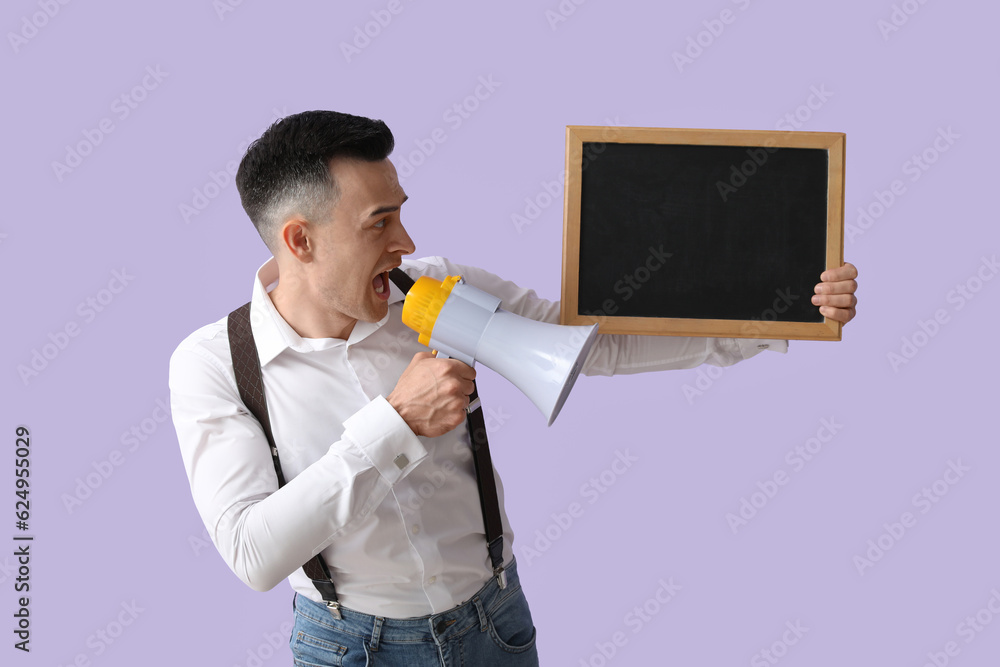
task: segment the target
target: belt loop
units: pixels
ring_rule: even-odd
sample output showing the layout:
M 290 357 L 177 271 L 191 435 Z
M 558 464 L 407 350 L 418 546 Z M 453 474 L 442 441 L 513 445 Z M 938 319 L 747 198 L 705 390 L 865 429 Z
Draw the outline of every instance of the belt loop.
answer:
M 477 594 L 473 599 L 480 621 L 480 631 L 485 633 L 488 629 L 488 618 L 481 600 Z
M 372 635 L 369 642 L 369 649 L 374 652 L 378 652 L 378 647 L 380 640 L 380 635 L 384 619 L 384 618 L 376 615 L 373 625 Z

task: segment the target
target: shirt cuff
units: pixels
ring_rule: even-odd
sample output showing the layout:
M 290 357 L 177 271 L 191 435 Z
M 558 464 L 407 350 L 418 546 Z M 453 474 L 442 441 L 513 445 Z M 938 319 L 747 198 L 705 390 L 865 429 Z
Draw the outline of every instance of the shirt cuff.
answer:
M 741 338 L 735 340 L 744 359 L 748 359 L 764 350 L 768 350 L 783 353 L 787 353 L 788 347 L 788 340 L 762 339 L 749 339 Z
M 379 396 L 344 422 L 345 434 L 373 464 L 383 478 L 391 485 L 409 473 L 421 461 L 427 456 L 427 451 L 422 442 L 384 397 Z

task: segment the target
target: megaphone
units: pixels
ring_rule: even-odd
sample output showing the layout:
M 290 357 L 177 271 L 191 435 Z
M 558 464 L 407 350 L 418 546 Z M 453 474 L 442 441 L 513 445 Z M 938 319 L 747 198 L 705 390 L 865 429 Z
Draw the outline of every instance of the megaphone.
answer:
M 567 326 L 540 322 L 516 315 L 500 308 L 501 299 L 467 284 L 460 276 L 449 276 L 443 281 L 422 275 L 406 294 L 401 321 L 417 332 L 421 343 L 437 350 L 439 355 L 458 359 L 472 366 L 478 361 L 510 381 L 536 405 L 551 425 L 560 411 L 574 384 L 584 361 L 597 335 L 598 325 L 582 326 Z

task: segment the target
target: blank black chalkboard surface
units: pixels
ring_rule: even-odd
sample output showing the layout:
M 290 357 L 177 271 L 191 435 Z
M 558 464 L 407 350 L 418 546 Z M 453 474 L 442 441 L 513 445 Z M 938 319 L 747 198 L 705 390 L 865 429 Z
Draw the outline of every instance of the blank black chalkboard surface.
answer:
M 845 134 L 837 133 L 568 126 L 567 133 L 561 322 L 568 325 L 599 323 L 601 333 L 612 333 L 822 340 L 841 340 L 841 323 L 823 317 L 810 300 L 822 271 L 843 265 L 843 222 Z

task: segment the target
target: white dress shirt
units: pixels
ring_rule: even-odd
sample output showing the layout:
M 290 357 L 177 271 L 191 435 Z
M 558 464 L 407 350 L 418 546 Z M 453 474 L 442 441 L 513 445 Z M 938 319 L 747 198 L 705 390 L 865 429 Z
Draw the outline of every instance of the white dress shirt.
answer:
M 253 590 L 269 590 L 287 577 L 296 592 L 319 602 L 322 598 L 300 567 L 322 551 L 343 606 L 373 615 L 402 618 L 441 613 L 469 599 L 492 575 L 466 424 L 436 438 L 417 437 L 385 399 L 416 352 L 428 350 L 400 320 L 403 296 L 393 284 L 387 316 L 377 323 L 358 321 L 348 339 L 303 339 L 280 316 L 267 293 L 278 281 L 277 263 L 272 258 L 257 273 L 251 300 L 251 324 L 258 350 L 272 427 L 287 485 L 278 490 L 269 448 L 260 426 L 241 403 L 231 362 L 226 318 L 197 330 L 182 342 L 171 357 L 169 378 L 172 414 L 194 501 L 213 541 L 230 568 Z M 705 362 L 724 367 L 768 349 L 785 352 L 788 342 L 738 339 L 600 335 L 581 372 L 592 376 L 693 367 Z M 539 321 L 558 322 L 560 306 L 485 271 L 433 257 L 402 263 L 410 277 L 462 275 L 468 283 L 500 298 L 504 309 Z M 504 508 L 504 487 L 496 476 L 504 535 L 504 563 L 511 562 L 513 536 Z

